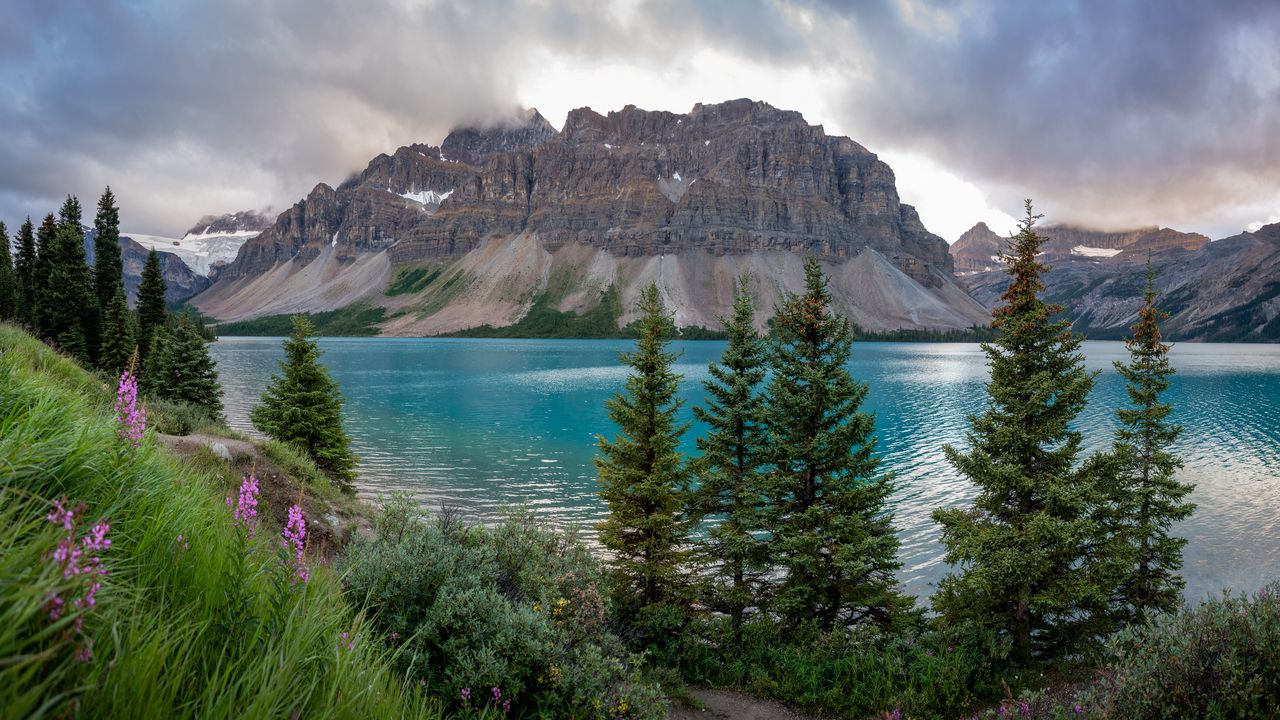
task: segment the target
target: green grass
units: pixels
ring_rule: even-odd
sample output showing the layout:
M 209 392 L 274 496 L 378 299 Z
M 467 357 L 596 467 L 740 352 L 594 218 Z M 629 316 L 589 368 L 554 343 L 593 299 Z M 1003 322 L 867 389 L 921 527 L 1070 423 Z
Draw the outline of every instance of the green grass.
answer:
M 279 557 L 278 528 L 265 527 L 246 545 L 231 525 L 224 479 L 162 454 L 150 439 L 135 451 L 122 447 L 109 412 L 111 389 L 13 326 L 0 325 L 0 510 L 0 706 L 7 717 L 135 717 L 140 718 L 441 717 L 438 703 L 403 689 L 379 640 L 342 598 L 338 578 L 326 567 L 313 561 L 311 582 L 291 588 Z M 95 605 L 51 622 L 46 604 L 52 592 L 66 593 L 77 579 L 65 579 L 49 558 L 63 530 L 43 519 L 59 496 L 83 505 L 86 524 L 108 520 L 112 545 L 102 556 L 107 570 Z M 71 626 L 77 616 L 83 619 L 84 637 L 92 640 L 92 658 L 84 663 L 73 656 L 84 643 Z M 357 640 L 349 651 L 339 638 L 344 631 Z M 189 545 L 186 550 L 176 542 L 180 534 Z
M 442 270 L 437 266 L 401 266 L 396 269 L 392 280 L 385 292 L 386 296 L 394 296 L 418 293 L 425 289 L 434 281 L 440 277 Z
M 486 325 L 451 333 L 451 337 L 509 338 L 628 338 L 626 330 L 618 328 L 617 323 L 623 312 L 620 294 L 616 285 L 612 285 L 600 295 L 599 301 L 585 313 L 563 312 L 555 309 L 551 293 L 545 293 L 537 298 L 527 314 L 518 322 L 509 326 L 497 327 Z
M 313 324 L 318 336 L 371 336 L 379 334 L 378 325 L 386 320 L 385 309 L 364 304 L 354 304 L 337 310 L 314 313 L 303 313 Z M 288 336 L 292 328 L 292 315 L 271 315 L 249 320 L 219 324 L 215 328 L 219 336 Z

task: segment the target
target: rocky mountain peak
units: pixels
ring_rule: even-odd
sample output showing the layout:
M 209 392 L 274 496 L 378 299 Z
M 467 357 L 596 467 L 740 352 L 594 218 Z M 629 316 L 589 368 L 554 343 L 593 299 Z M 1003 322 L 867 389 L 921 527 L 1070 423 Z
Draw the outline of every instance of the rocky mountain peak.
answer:
M 531 148 L 553 138 L 558 134 L 555 128 L 534 108 L 518 110 L 514 117 L 479 126 L 466 126 L 453 129 L 442 143 L 438 153 L 441 160 L 455 161 L 477 166 L 482 165 L 491 156 L 516 150 Z
M 954 260 L 957 274 L 962 275 L 1003 268 L 1004 264 L 999 258 L 1005 243 L 1005 239 L 990 229 L 984 222 L 979 222 L 961 235 L 950 248 L 950 253 Z
M 275 220 L 275 216 L 270 213 L 270 208 L 261 210 L 248 210 L 218 215 L 207 215 L 202 217 L 189 229 L 185 232 L 183 236 L 222 235 L 242 235 L 257 234 L 271 226 Z

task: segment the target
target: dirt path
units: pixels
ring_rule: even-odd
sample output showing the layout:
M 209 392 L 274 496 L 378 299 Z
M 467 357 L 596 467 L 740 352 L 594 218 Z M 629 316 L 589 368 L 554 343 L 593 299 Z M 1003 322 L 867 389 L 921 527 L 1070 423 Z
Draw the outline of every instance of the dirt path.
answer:
M 736 691 L 707 689 L 690 689 L 690 693 L 706 706 L 705 711 L 684 707 L 672 707 L 669 713 L 669 720 L 821 720 L 818 718 L 798 713 L 774 701 L 757 698 Z

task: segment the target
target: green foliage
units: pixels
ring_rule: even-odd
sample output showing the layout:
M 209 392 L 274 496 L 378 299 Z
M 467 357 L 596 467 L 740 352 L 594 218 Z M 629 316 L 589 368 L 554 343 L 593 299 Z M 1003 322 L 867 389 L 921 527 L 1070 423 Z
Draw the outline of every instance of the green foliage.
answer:
M 897 541 L 885 503 L 892 487 L 889 477 L 877 474 L 873 415 L 859 410 L 868 386 L 853 379 L 846 368 L 851 350 L 850 328 L 847 320 L 831 311 L 826 279 L 814 257 L 805 260 L 806 288 L 802 295 L 790 295 L 776 313 L 771 377 L 766 394 L 765 416 L 773 468 L 765 487 L 769 505 L 766 517 L 774 563 L 784 572 L 771 589 L 770 608 L 795 626 L 814 618 L 824 630 L 868 620 L 888 625 L 912 604 L 896 591 Z
M 1036 656 L 1054 658 L 1093 639 L 1102 630 L 1100 609 L 1110 592 L 1110 581 L 1097 570 L 1107 564 L 1090 554 L 1090 548 L 1105 543 L 1105 531 L 1091 514 L 1099 493 L 1098 471 L 1088 463 L 1076 466 L 1082 435 L 1069 425 L 1084 408 L 1095 376 L 1085 371 L 1079 336 L 1073 335 L 1067 321 L 1050 321 L 1062 308 L 1041 301 L 1043 267 L 1036 258 L 1043 240 L 1034 230 L 1036 218 L 1027 200 L 1026 213 L 1007 259 L 1012 281 L 994 315 L 1000 338 L 983 346 L 991 368 L 988 410 L 970 419 L 967 454 L 947 445 L 944 449 L 951 464 L 980 490 L 973 507 L 936 510 L 933 517 L 942 525 L 947 562 L 961 567 L 941 581 L 933 606 L 951 622 L 975 621 L 1013 639 L 1014 657 L 1025 666 Z
M 12 321 L 18 319 L 20 290 L 19 281 L 13 266 L 10 250 L 10 241 L 4 223 L 0 221 L 0 321 Z
M 209 355 L 207 343 L 185 314 L 170 326 L 157 328 L 152 339 L 151 351 L 144 362 L 140 378 L 141 389 L 148 396 L 192 405 L 211 418 L 218 418 L 222 413 L 221 391 L 215 363 Z
M 349 449 L 350 439 L 342 428 L 342 398 L 338 386 L 329 376 L 327 369 L 319 363 L 320 350 L 312 338 L 312 327 L 305 317 L 297 316 L 294 320 L 292 335 L 284 341 L 285 359 L 280 362 L 281 374 L 273 376 L 260 404 L 251 411 L 251 419 L 255 427 L 276 440 L 294 445 L 303 450 L 339 485 L 348 488 L 355 477 L 356 458 Z
M 1224 596 L 1151 624 L 1138 625 L 1119 634 L 1110 648 L 1115 658 L 1089 705 L 1096 706 L 1099 717 L 1121 717 L 1139 720 L 1184 717 L 1225 719 L 1275 717 L 1280 710 L 1280 584 L 1273 583 L 1252 598 Z
M 158 255 L 153 248 L 148 255 L 142 274 L 136 301 L 138 321 L 137 334 L 140 355 L 145 361 L 151 351 L 151 343 L 157 329 L 162 328 L 166 323 L 167 315 L 165 303 L 166 284 L 161 269 Z
M 656 688 L 639 681 L 634 661 L 608 629 L 601 571 L 585 545 L 535 524 L 530 515 L 513 516 L 494 528 L 468 527 L 448 512 L 430 520 L 420 518 L 409 499 L 390 502 L 378 525 L 375 537 L 354 542 L 342 566 L 348 598 L 366 604 L 377 632 L 396 652 L 397 664 L 405 677 L 422 684 L 431 694 L 452 699 L 456 708 L 491 705 L 491 688 L 498 687 L 516 716 L 557 718 L 665 718 L 665 704 Z M 465 687 L 472 693 L 469 704 L 460 695 Z
M 679 439 L 689 426 L 677 422 L 676 416 L 682 402 L 676 397 L 680 376 L 671 370 L 677 356 L 665 349 L 675 328 L 661 301 L 656 284 L 650 283 L 642 292 L 638 303 L 640 336 L 634 352 L 622 354 L 621 361 L 632 369 L 623 391 L 606 402 L 609 415 L 620 431 L 612 440 L 599 436 L 596 463 L 603 498 L 611 513 L 599 526 L 601 544 L 611 551 L 611 576 L 615 595 L 627 620 L 638 620 L 646 626 L 644 642 L 666 642 L 657 637 L 670 629 L 670 613 L 663 607 L 682 605 L 683 567 L 687 554 L 686 545 L 690 524 L 684 509 L 688 486 L 688 472 L 678 450 Z
M 47 240 L 48 258 L 41 258 L 45 273 L 37 284 L 39 317 L 37 323 L 45 339 L 70 354 L 84 360 L 92 360 L 91 350 L 96 350 L 98 333 L 98 312 L 93 290 L 91 272 L 86 260 L 83 231 L 81 225 L 81 208 L 76 198 L 68 196 L 59 213 L 59 220 L 52 238 Z
M 18 320 L 30 327 L 34 327 L 36 303 L 35 301 L 37 254 L 35 237 L 29 216 L 21 227 L 17 239 L 17 247 L 14 259 L 15 280 L 17 287 Z
M 351 336 L 376 336 L 379 332 L 378 325 L 386 320 L 384 308 L 357 304 L 335 310 L 302 315 L 313 325 L 315 334 L 328 337 Z M 217 324 L 216 329 L 219 336 L 287 336 L 292 332 L 293 315 L 272 315 L 249 320 Z
M 11 717 L 243 718 L 247 717 L 440 718 L 436 704 L 405 688 L 368 627 L 344 602 L 337 576 L 321 563 L 312 564 L 312 580 L 273 600 L 272 579 L 280 563 L 278 530 L 268 527 L 246 546 L 240 543 L 215 480 L 164 457 L 148 439 L 137 451 L 124 452 L 109 410 L 113 393 L 80 368 L 11 326 L 0 325 L 0 468 L 0 581 L 0 708 Z M 51 561 L 61 529 L 45 520 L 56 498 L 84 504 L 87 522 L 109 519 L 111 547 L 102 556 L 107 571 L 95 604 L 51 623 L 47 602 L 68 581 Z M 241 625 L 220 625 L 229 595 L 252 597 Z M 83 619 L 84 642 L 69 631 L 76 615 Z M 343 631 L 362 639 L 349 649 L 340 641 Z M 75 659 L 77 650 L 87 646 L 93 653 L 87 662 Z
M 725 618 L 694 627 L 680 666 L 686 679 L 697 684 L 736 688 L 751 694 L 775 698 L 812 712 L 850 718 L 890 717 L 895 709 L 905 718 L 956 718 L 966 711 L 1000 696 L 1003 680 L 1017 686 L 1016 679 L 1002 675 L 1007 647 L 988 634 L 971 627 L 948 630 L 912 629 L 889 633 L 865 625 L 823 633 L 812 623 L 788 629 L 759 615 L 735 632 Z
M 636 337 L 635 333 L 619 328 L 617 323 L 623 312 L 619 290 L 616 285 L 611 285 L 601 294 L 598 303 L 581 314 L 572 311 L 564 312 L 555 309 L 556 302 L 549 292 L 539 296 L 524 317 L 512 325 L 500 327 L 484 325 L 448 334 L 455 337 L 536 338 L 613 338 Z
M 105 316 L 123 280 L 123 266 L 119 244 L 119 209 L 115 203 L 115 197 L 108 186 L 99 200 L 94 224 L 95 228 L 94 249 L 95 262 L 94 274 L 96 301 L 105 323 Z
M 144 404 L 147 414 L 148 425 L 160 433 L 183 436 L 198 432 L 212 432 L 219 435 L 223 430 L 217 418 L 209 414 L 206 408 L 183 401 L 176 401 L 153 396 L 145 398 Z
M 761 583 L 769 567 L 769 552 L 764 533 L 764 481 L 768 447 L 764 427 L 764 405 L 758 389 L 767 374 L 767 348 L 754 327 L 754 313 L 746 276 L 736 282 L 733 317 L 721 319 L 730 339 L 719 363 L 709 365 L 710 378 L 703 384 L 708 396 L 705 407 L 694 407 L 694 416 L 708 428 L 706 434 L 696 440 L 700 455 L 691 466 L 699 484 L 691 499 L 692 513 L 695 519 L 713 518 L 717 521 L 695 545 L 694 560 L 702 586 L 701 600 L 708 609 L 727 614 L 735 628 L 740 626 L 748 609 L 761 606 Z
M 396 267 L 392 280 L 385 293 L 388 297 L 409 294 L 414 294 L 420 292 L 441 276 L 442 269 L 438 267 L 426 266 Z
M 975 326 L 960 330 L 947 330 L 920 328 L 916 329 L 901 329 L 885 331 L 869 331 L 854 325 L 851 328 L 851 338 L 856 341 L 901 342 L 988 342 L 995 339 L 997 334 L 993 328 L 985 326 Z
M 1154 271 L 1149 261 L 1144 304 L 1125 344 L 1131 356 L 1128 363 L 1115 361 L 1115 368 L 1126 381 L 1130 406 L 1117 411 L 1120 423 L 1108 469 L 1113 472 L 1110 501 L 1104 507 L 1104 519 L 1118 544 L 1111 552 L 1110 560 L 1123 566 L 1116 601 L 1121 622 L 1143 621 L 1153 613 L 1174 611 L 1179 606 L 1184 583 L 1177 572 L 1182 563 L 1182 549 L 1187 541 L 1168 534 L 1172 524 L 1190 517 L 1195 507 L 1185 499 L 1194 486 L 1177 481 L 1174 474 L 1182 465 L 1180 458 L 1169 450 L 1183 429 L 1168 420 L 1173 407 L 1160 399 L 1175 371 L 1168 359 L 1169 346 L 1162 342 L 1159 321 L 1168 315 L 1155 306 L 1156 295 Z
M 124 290 L 121 284 L 117 281 L 116 290 L 109 304 L 105 307 L 103 332 L 99 362 L 99 367 L 113 377 L 118 377 L 127 366 L 137 349 L 137 344 L 134 332 L 134 318 L 127 305 Z

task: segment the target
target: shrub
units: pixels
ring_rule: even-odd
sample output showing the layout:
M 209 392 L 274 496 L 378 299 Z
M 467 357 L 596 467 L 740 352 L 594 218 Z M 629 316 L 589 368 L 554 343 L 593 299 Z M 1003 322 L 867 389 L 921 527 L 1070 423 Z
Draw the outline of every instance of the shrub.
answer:
M 1220 718 L 1255 718 L 1280 716 L 1280 583 L 1274 583 L 1252 597 L 1227 595 L 1181 611 L 1161 621 L 1121 632 L 1113 642 L 1114 662 L 1094 696 L 1102 716 L 1140 719 L 1176 717 Z
M 539 717 L 665 717 L 665 706 L 657 689 L 638 679 L 635 659 L 627 654 L 620 640 L 606 631 L 607 610 L 600 587 L 602 573 L 586 548 L 571 537 L 539 527 L 529 515 L 515 515 L 493 529 L 465 525 L 449 513 L 423 518 L 402 498 L 388 504 L 372 538 L 354 542 L 344 561 L 344 581 L 350 599 L 366 603 L 377 631 L 394 648 L 402 672 L 437 696 L 454 698 L 460 709 L 485 699 L 492 688 L 499 688 L 504 701 L 511 700 L 514 713 Z
M 202 408 L 187 402 L 166 400 L 155 398 L 145 398 L 143 404 L 147 414 L 147 422 L 150 427 L 163 434 L 183 436 L 202 431 L 214 430 L 221 434 L 220 424 Z

